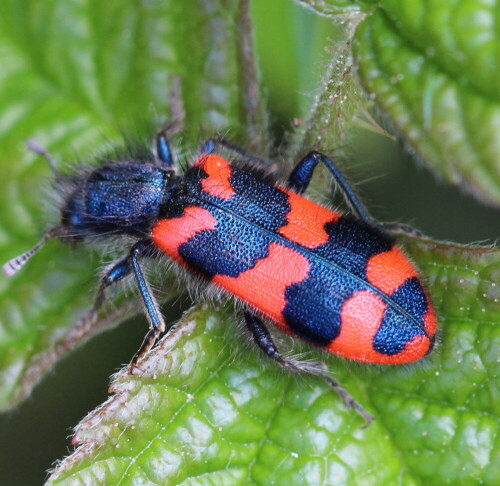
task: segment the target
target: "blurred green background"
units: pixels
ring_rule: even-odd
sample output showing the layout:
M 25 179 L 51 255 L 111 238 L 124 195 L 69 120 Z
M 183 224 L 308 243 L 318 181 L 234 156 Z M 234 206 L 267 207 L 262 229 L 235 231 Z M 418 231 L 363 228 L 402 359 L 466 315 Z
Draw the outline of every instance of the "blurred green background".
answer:
M 91 341 L 58 364 L 36 389 L 28 400 L 16 410 L 0 417 L 0 480 L 6 485 L 33 485 L 42 483 L 50 466 L 71 451 L 70 440 L 72 427 L 90 411 L 106 399 L 110 375 L 130 360 L 142 340 L 146 326 L 145 319 L 140 318 L 125 323 Z M 498 236 L 499 222 L 498 212 L 488 208 L 461 194 L 459 190 L 438 181 L 421 165 L 412 160 L 399 143 L 387 137 L 360 129 L 354 144 L 343 148 L 348 157 L 347 168 L 349 176 L 357 185 L 369 209 L 377 219 L 411 224 L 433 238 L 465 243 L 474 242 L 492 243 Z M 291 120 L 305 118 L 324 70 L 328 47 L 332 45 L 335 34 L 330 21 L 286 0 L 254 0 L 253 5 L 256 41 L 264 89 L 266 93 L 275 143 L 284 144 L 292 128 Z M 175 321 L 189 305 L 187 297 L 181 297 L 164 311 L 169 322 Z

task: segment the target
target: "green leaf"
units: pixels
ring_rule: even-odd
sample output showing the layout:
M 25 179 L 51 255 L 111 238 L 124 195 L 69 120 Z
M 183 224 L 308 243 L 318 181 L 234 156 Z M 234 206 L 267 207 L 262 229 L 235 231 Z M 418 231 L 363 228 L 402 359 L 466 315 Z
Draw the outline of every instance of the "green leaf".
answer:
M 185 129 L 177 145 L 184 143 L 192 149 L 204 135 L 230 130 L 231 139 L 250 138 L 254 148 L 261 147 L 266 131 L 266 116 L 260 102 L 246 18 L 247 14 L 242 2 L 215 3 L 208 12 L 193 3 L 133 2 L 126 5 L 114 2 L 51 2 L 51 7 L 32 1 L 8 0 L 0 3 L 0 52 L 5 67 L 0 74 L 0 140 L 2 148 L 2 175 L 0 197 L 2 208 L 8 208 L 0 223 L 0 260 L 6 261 L 32 246 L 46 222 L 57 221 L 56 207 L 48 210 L 39 203 L 50 176 L 48 165 L 24 148 L 23 140 L 33 137 L 48 145 L 58 159 L 74 160 L 73 150 L 83 154 L 103 155 L 112 144 L 123 143 L 121 130 L 125 125 L 135 138 L 151 129 L 151 118 L 159 117 L 158 126 L 167 120 L 167 104 L 174 85 L 179 86 L 176 102 L 183 108 Z M 0 410 L 24 400 L 38 380 L 59 358 L 81 342 L 80 338 L 62 347 L 62 340 L 88 306 L 100 262 L 82 251 L 76 259 L 72 249 L 57 242 L 50 242 L 20 273 L 10 280 L 1 279 L 0 342 Z M 92 334 L 137 311 L 137 305 L 132 304 L 121 308 L 103 320 Z M 125 250 L 118 248 L 107 261 Z M 179 116 L 174 105 L 169 116 Z M 154 134 L 154 127 L 144 138 Z
M 405 140 L 440 174 L 453 183 L 459 184 L 480 200 L 498 206 L 500 202 L 500 166 L 499 159 L 500 101 L 494 87 L 499 83 L 492 76 L 488 77 L 479 73 L 498 73 L 498 63 L 490 54 L 490 50 L 500 43 L 488 26 L 476 23 L 495 23 L 493 12 L 481 11 L 473 5 L 466 5 L 454 12 L 449 2 L 439 2 L 439 6 L 424 15 L 418 13 L 424 6 L 417 10 L 397 11 L 387 13 L 377 12 L 363 23 L 356 35 L 356 53 L 361 81 L 368 91 L 376 95 L 375 101 L 390 117 L 395 127 L 405 136 Z M 461 28 L 466 22 L 470 22 L 469 28 Z M 486 32 L 477 32 L 481 27 Z
M 486 2 L 442 0 L 424 1 L 379 0 L 351 2 L 369 14 L 360 24 L 353 41 L 357 72 L 361 83 L 374 103 L 389 119 L 391 124 L 402 136 L 404 143 L 442 177 L 467 191 L 478 199 L 493 206 L 500 206 L 500 137 L 500 99 L 498 95 L 500 64 L 498 53 L 500 46 L 500 37 L 497 27 L 499 14 L 495 4 Z M 342 8 L 349 13 L 349 20 L 358 22 L 362 18 L 352 9 L 347 9 L 344 1 L 310 1 L 305 2 L 318 11 L 335 17 L 335 13 Z
M 223 311 L 214 311 L 204 306 L 190 312 L 141 364 L 144 373 L 132 377 L 120 371 L 111 386 L 115 394 L 77 427 L 74 440 L 80 447 L 57 467 L 48 484 L 130 484 L 143 481 L 152 484 L 281 484 L 285 485 L 352 484 L 404 484 L 498 484 L 500 472 L 494 460 L 498 423 L 496 415 L 500 309 L 500 263 L 497 249 L 475 249 L 406 238 L 405 245 L 429 280 L 429 288 L 440 317 L 441 346 L 427 362 L 406 367 L 352 367 L 331 358 L 327 359 L 340 380 L 377 419 L 365 430 L 362 419 L 343 405 L 336 393 L 318 378 L 305 378 L 277 372 L 274 364 L 265 363 L 256 351 L 245 349 L 235 334 L 235 320 Z
M 298 0 L 299 2 L 312 8 L 317 12 L 323 15 L 335 17 L 339 15 L 346 14 L 351 15 L 360 11 L 359 4 L 364 2 L 357 0 Z
M 373 368 L 344 362 L 322 355 L 343 385 L 378 419 L 366 430 L 360 417 L 345 407 L 334 392 L 318 378 L 295 377 L 280 371 L 240 338 L 232 312 L 201 307 L 194 310 L 146 357 L 143 374 L 128 376 L 120 372 L 112 388 L 117 393 L 78 426 L 76 435 L 77 451 L 62 462 L 49 481 L 55 483 L 127 484 L 131 482 L 205 484 L 428 484 L 495 484 L 499 483 L 496 409 L 498 391 L 499 251 L 405 239 L 403 243 L 429 280 L 429 290 L 439 312 L 442 345 L 428 361 L 403 368 Z M 51 219 L 39 204 L 42 181 L 51 177 L 47 168 L 23 147 L 22 141 L 31 136 L 48 145 L 58 158 L 74 159 L 73 153 L 101 154 L 121 138 L 120 127 L 131 126 L 145 133 L 155 115 L 160 123 L 180 112 L 166 109 L 172 86 L 179 84 L 186 129 L 174 143 L 190 155 L 202 135 L 229 128 L 229 139 L 249 138 L 256 153 L 264 153 L 267 121 L 263 111 L 239 3 L 219 1 L 173 2 L 45 2 L 9 0 L 0 3 L 0 48 L 5 65 L 0 73 L 0 131 L 2 176 L 0 198 L 5 211 L 0 224 L 0 258 L 6 260 L 32 245 L 34 232 Z M 88 306 L 101 258 L 52 242 L 12 280 L 0 279 L 0 397 L 3 408 L 19 402 L 64 350 L 57 345 Z M 347 136 L 361 98 L 346 57 L 339 66 L 329 66 L 330 79 L 339 78 L 320 92 L 314 113 L 294 141 L 290 154 L 312 147 L 329 150 L 340 137 Z M 117 308 L 117 315 L 103 316 L 101 327 L 114 324 L 134 310 L 136 302 Z M 330 176 L 317 181 L 323 193 Z M 331 103 L 332 97 L 348 102 Z M 284 338 L 283 350 L 292 343 Z

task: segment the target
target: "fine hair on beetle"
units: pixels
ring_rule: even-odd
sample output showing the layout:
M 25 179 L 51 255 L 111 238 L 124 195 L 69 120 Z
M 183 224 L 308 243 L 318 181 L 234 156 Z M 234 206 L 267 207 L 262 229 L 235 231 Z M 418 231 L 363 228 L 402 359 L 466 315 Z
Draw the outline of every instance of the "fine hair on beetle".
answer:
M 134 276 L 150 326 L 141 346 L 129 365 L 129 373 L 138 368 L 137 364 L 168 328 L 155 297 L 158 293 L 144 275 L 148 260 L 169 262 L 162 268 L 176 268 L 176 285 L 187 289 L 193 299 L 224 300 L 234 296 L 250 335 L 263 353 L 287 370 L 321 375 L 348 406 L 358 411 L 368 423 L 373 419 L 330 375 L 323 363 L 309 360 L 300 361 L 280 352 L 267 325 L 272 322 L 283 332 L 302 339 L 329 352 L 356 361 L 384 364 L 400 364 L 419 360 L 434 347 L 436 323 L 435 313 L 415 267 L 396 245 L 387 225 L 374 220 L 335 162 L 323 153 L 313 149 L 302 157 L 285 181 L 269 163 L 223 139 L 212 138 L 205 141 L 198 152 L 177 163 L 165 133 L 159 132 L 151 151 L 132 143 L 127 149 L 99 158 L 99 163 L 61 175 L 48 151 L 35 144 L 31 148 L 49 161 L 56 175 L 55 190 L 59 197 L 60 223 L 47 231 L 41 241 L 30 250 L 4 264 L 4 273 L 12 276 L 51 238 L 69 242 L 108 242 L 108 248 L 128 250 L 102 271 L 93 305 L 71 332 L 73 337 L 86 335 L 92 330 L 109 298 L 109 290 L 119 282 Z M 303 196 L 318 166 L 325 167 L 337 185 L 350 212 L 338 212 Z

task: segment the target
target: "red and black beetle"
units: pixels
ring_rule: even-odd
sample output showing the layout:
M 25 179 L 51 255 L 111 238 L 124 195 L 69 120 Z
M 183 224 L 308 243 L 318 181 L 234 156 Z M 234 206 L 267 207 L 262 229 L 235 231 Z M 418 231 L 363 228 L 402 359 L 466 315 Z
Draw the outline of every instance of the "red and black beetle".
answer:
M 245 321 L 256 343 L 265 353 L 288 369 L 321 373 L 350 405 L 358 409 L 368 421 L 372 418 L 320 367 L 304 366 L 280 355 L 266 327 L 266 321 L 271 321 L 282 330 L 328 351 L 356 361 L 386 364 L 408 363 L 422 358 L 433 349 L 436 329 L 435 313 L 415 268 L 397 247 L 382 225 L 374 222 L 342 174 L 329 157 L 314 151 L 305 156 L 291 173 L 284 188 L 264 174 L 265 162 L 222 140 L 209 139 L 203 146 L 197 159 L 183 174 L 178 176 L 167 137 L 161 133 L 156 140 L 154 154 L 148 160 L 108 162 L 70 176 L 59 177 L 64 196 L 59 225 L 49 230 L 40 243 L 31 250 L 5 264 L 4 273 L 12 276 L 48 239 L 56 237 L 66 241 L 83 241 L 123 234 L 136 240 L 125 256 L 108 269 L 102 277 L 93 308 L 78 324 L 82 333 L 95 323 L 98 312 L 105 300 L 106 289 L 129 275 L 134 275 L 151 327 L 131 364 L 131 370 L 165 330 L 165 322 L 141 268 L 141 258 L 156 258 L 166 255 L 196 276 L 222 289 L 243 303 Z M 324 163 L 335 179 L 355 217 L 349 217 L 327 209 L 302 196 L 319 161 Z M 220 148 L 232 153 L 244 163 L 231 162 L 215 152 Z

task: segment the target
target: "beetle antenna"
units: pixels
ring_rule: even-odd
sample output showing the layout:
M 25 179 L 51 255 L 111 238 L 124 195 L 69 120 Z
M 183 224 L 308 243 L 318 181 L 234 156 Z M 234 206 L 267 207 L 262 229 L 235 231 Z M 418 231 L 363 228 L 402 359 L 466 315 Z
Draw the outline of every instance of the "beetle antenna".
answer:
M 27 148 L 34 153 L 43 157 L 47 160 L 52 171 L 56 175 L 60 174 L 59 173 L 56 162 L 54 158 L 44 146 L 39 143 L 34 139 L 27 139 L 26 144 Z
M 38 243 L 33 247 L 31 249 L 20 255 L 11 259 L 3 265 L 3 273 L 8 277 L 10 277 L 17 273 L 24 265 L 36 252 L 42 248 L 47 241 L 56 237 L 60 234 L 60 229 L 57 227 L 46 232 L 46 233 Z

